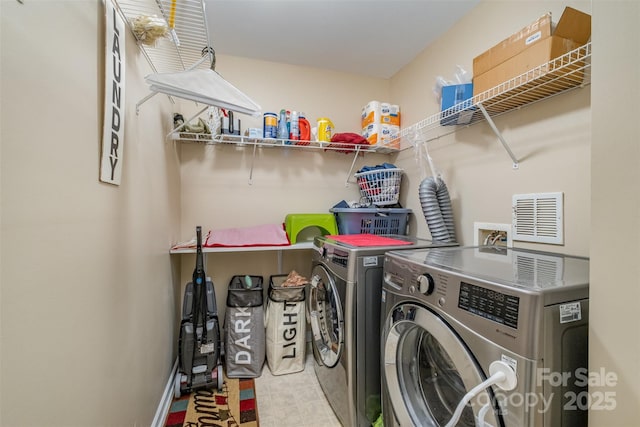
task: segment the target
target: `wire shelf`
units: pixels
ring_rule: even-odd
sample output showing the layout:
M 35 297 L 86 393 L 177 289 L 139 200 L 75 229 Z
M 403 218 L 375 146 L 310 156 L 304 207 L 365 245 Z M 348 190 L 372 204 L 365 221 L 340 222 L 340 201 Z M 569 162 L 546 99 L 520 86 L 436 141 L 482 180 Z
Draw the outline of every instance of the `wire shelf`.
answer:
M 203 0 L 113 0 L 115 6 L 124 18 L 135 37 L 141 50 L 154 72 L 161 73 L 181 72 L 193 68 L 210 68 L 213 55 L 209 49 L 210 45 Z M 169 36 L 160 38 L 152 45 L 147 45 L 137 38 L 133 28 L 132 20 L 142 16 L 154 16 L 164 19 L 169 27 L 170 22 L 174 22 L 174 27 Z M 202 61 L 204 55 L 208 56 L 209 61 Z
M 203 133 L 173 132 L 170 137 L 174 140 L 178 140 L 184 143 L 199 143 L 217 145 L 254 146 L 268 148 L 285 148 L 309 150 L 316 150 L 333 151 L 347 153 L 379 153 L 386 154 L 398 152 L 400 150 L 389 147 L 375 145 L 353 144 L 335 142 L 315 141 L 306 141 L 283 139 L 260 138 L 244 136 L 221 134 L 214 135 Z
M 582 46 L 490 89 L 434 115 L 428 117 L 408 127 L 401 129 L 398 139 L 392 142 L 399 143 L 402 149 L 410 148 L 413 142 L 408 139 L 416 136 L 422 141 L 431 141 L 453 133 L 464 127 L 470 126 L 476 123 L 488 120 L 479 107 L 482 106 L 490 117 L 494 117 L 571 90 L 590 84 L 591 52 L 591 42 Z M 461 113 L 471 115 L 469 122 L 462 125 L 442 126 L 440 121 L 453 120 Z
M 421 142 L 428 142 L 456 132 L 461 128 L 485 121 L 495 128 L 492 118 L 579 87 L 590 85 L 591 42 L 496 86 L 448 109 L 428 117 L 408 127 L 401 129 L 396 139 L 391 141 L 385 146 L 360 146 L 312 141 L 305 143 L 298 141 L 249 138 L 244 136 L 191 134 L 180 132 L 171 136 L 175 140 L 213 144 L 253 145 L 263 147 L 284 147 L 356 153 L 372 152 L 385 154 L 396 153 L 413 146 L 416 138 Z M 116 8 L 126 21 L 134 36 L 132 21 L 141 16 L 154 16 L 164 19 L 167 24 L 173 22 L 172 36 L 158 39 L 153 45 L 146 45 L 136 37 L 139 47 L 155 73 L 172 73 L 197 68 L 211 68 L 215 57 L 210 45 L 204 0 L 112 0 Z M 469 116 L 467 124 L 444 126 L 440 122 L 454 121 L 461 113 Z M 516 167 L 517 160 L 502 140 Z

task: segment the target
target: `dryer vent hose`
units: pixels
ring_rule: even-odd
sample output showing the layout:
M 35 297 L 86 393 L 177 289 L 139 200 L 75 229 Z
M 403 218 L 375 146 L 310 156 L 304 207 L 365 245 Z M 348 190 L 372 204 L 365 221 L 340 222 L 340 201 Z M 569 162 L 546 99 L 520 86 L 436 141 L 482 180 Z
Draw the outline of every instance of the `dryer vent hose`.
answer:
M 433 241 L 444 242 L 456 242 L 452 205 L 447 187 L 443 180 L 438 177 L 427 177 L 421 183 L 419 189 L 419 197 L 423 212 Z

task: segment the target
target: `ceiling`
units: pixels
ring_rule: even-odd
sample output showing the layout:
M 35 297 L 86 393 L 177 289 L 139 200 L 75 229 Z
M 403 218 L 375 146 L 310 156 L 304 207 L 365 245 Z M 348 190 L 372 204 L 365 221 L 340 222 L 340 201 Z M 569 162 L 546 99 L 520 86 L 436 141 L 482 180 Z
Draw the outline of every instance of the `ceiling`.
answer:
M 481 0 L 238 0 L 205 0 L 205 10 L 211 43 L 216 53 L 289 64 L 322 68 L 383 78 L 390 78 L 476 5 Z

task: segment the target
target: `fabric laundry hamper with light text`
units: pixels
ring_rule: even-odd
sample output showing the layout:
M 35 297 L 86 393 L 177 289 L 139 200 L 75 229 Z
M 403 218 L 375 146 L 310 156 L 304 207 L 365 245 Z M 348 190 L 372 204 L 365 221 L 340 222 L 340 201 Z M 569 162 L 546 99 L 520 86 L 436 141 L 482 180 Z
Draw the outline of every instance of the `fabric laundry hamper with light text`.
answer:
M 282 286 L 288 275 L 275 275 L 270 277 L 267 305 L 265 312 L 266 338 L 266 357 L 269 368 L 273 375 L 280 375 L 299 372 L 305 369 L 305 339 L 306 329 L 305 306 L 305 284 L 294 286 Z
M 263 280 L 261 276 L 238 275 L 232 277 L 228 289 L 224 329 L 225 354 L 224 352 L 226 375 L 230 378 L 255 378 L 261 375 L 265 359 L 265 338 L 263 292 Z

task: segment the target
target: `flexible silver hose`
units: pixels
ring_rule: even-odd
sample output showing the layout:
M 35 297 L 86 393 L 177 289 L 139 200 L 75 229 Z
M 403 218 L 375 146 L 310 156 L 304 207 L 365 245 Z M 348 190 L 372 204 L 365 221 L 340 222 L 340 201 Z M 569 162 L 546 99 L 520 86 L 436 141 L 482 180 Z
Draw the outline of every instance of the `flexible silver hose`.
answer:
M 446 185 L 442 179 L 433 177 L 427 177 L 421 183 L 419 189 L 419 197 L 424 215 L 433 240 L 440 242 L 456 242 L 453 214 L 449 193 Z

